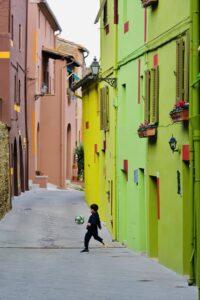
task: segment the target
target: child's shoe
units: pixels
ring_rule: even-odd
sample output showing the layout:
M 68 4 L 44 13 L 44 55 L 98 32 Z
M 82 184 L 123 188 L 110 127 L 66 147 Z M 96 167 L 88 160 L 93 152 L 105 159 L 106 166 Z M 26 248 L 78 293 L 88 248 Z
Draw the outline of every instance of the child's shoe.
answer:
M 88 253 L 89 251 L 89 250 L 85 248 L 85 249 L 82 250 L 81 253 Z

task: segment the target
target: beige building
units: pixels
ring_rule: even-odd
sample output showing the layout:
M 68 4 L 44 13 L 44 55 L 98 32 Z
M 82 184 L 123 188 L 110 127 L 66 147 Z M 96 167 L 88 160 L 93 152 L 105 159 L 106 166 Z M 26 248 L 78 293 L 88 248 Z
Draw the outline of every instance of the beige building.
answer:
M 81 110 L 80 101 L 77 102 L 70 91 L 70 87 L 74 80 L 82 76 L 82 67 L 84 64 L 84 53 L 88 51 L 84 48 L 71 43 L 70 50 L 61 49 L 59 45 L 68 45 L 65 41 L 56 38 L 61 31 L 60 26 L 49 6 L 47 1 L 33 2 L 29 1 L 28 52 L 28 125 L 29 130 L 28 134 L 29 142 L 29 174 L 30 184 L 34 183 L 38 183 L 42 186 L 46 186 L 46 183 L 50 183 L 64 189 L 66 183 L 66 179 L 71 180 L 72 176 L 72 168 L 74 160 L 74 151 L 77 143 L 81 141 L 82 132 L 81 127 L 81 121 L 78 120 L 81 115 Z

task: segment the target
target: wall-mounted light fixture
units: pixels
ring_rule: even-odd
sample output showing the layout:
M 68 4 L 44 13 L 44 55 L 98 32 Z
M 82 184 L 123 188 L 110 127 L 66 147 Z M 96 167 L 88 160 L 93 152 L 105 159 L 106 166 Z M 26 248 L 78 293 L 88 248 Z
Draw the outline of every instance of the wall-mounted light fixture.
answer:
M 45 94 L 47 94 L 48 87 L 47 86 L 43 81 L 41 88 L 41 94 L 36 94 L 35 96 L 35 100 L 36 100 L 41 97 L 45 96 Z
M 169 145 L 171 150 L 174 152 L 178 152 L 178 149 L 176 149 L 177 144 L 177 140 L 173 137 L 173 134 L 169 141 Z
M 106 82 L 111 86 L 115 88 L 116 88 L 117 84 L 117 78 L 105 77 L 100 77 L 99 75 L 99 71 L 100 67 L 99 63 L 96 58 L 95 56 L 93 60 L 93 61 L 90 67 L 92 72 L 93 77 L 99 81 L 104 81 Z

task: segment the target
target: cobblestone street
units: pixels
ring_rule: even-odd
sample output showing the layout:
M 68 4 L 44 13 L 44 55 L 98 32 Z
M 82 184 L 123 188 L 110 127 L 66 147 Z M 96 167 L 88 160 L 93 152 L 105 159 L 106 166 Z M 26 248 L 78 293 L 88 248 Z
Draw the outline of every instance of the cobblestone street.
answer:
M 24 194 L 13 201 L 13 210 L 0 222 L 0 263 L 1 267 L 0 284 L 1 295 L 0 299 L 5 300 L 67 300 L 93 300 L 123 300 L 193 300 L 197 299 L 197 289 L 193 287 L 188 287 L 185 279 L 155 262 L 142 255 L 133 252 L 112 241 L 104 226 L 100 234 L 104 239 L 109 247 L 103 248 L 92 240 L 90 254 L 80 254 L 83 244 L 83 239 L 85 231 L 85 225 L 79 226 L 74 223 L 74 217 L 78 214 L 83 214 L 87 220 L 89 211 L 84 201 L 82 192 L 70 190 L 66 191 L 58 191 L 36 190 Z

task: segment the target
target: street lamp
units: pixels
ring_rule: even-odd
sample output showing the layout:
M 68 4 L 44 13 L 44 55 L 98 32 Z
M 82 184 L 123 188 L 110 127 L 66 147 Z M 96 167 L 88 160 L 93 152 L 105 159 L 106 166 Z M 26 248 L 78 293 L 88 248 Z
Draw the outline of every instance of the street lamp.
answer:
M 99 71 L 100 67 L 99 62 L 98 62 L 96 57 L 94 57 L 93 61 L 90 67 L 92 72 L 93 77 L 99 80 L 100 81 L 105 81 L 110 85 L 115 88 L 117 87 L 117 78 L 106 77 L 104 78 L 99 76 Z
M 176 150 L 177 141 L 173 136 L 173 134 L 169 141 L 169 145 L 171 149 L 173 152 L 177 152 L 178 150 L 177 148 Z

